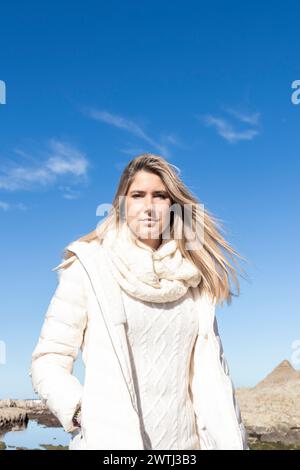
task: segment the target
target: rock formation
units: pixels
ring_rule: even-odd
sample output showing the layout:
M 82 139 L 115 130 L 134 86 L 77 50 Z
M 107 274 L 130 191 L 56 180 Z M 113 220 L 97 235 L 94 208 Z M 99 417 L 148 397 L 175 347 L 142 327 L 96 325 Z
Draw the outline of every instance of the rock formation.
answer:
M 270 373 L 254 387 L 246 388 L 238 388 L 236 391 L 237 398 L 240 405 L 242 417 L 250 438 L 266 442 L 280 442 L 287 445 L 292 444 L 300 446 L 300 371 L 294 369 L 288 360 L 284 360 Z

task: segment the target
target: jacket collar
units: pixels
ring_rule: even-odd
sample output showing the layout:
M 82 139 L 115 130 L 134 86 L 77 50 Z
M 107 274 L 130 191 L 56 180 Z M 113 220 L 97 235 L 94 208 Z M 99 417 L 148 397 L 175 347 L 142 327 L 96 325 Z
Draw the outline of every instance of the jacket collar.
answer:
M 122 299 L 120 293 L 120 288 L 112 275 L 107 275 L 109 271 L 105 253 L 100 243 L 96 240 L 91 242 L 79 241 L 74 241 L 65 248 L 74 255 L 51 270 L 54 271 L 69 264 L 73 259 L 78 258 L 85 270 L 90 280 L 96 296 L 106 297 L 109 291 L 109 306 L 105 307 L 107 311 L 104 315 L 107 322 L 111 326 L 126 323 L 126 316 Z M 200 292 L 198 287 L 194 288 L 191 287 L 198 312 L 199 326 L 199 334 L 201 335 L 213 330 L 213 325 L 215 317 L 215 308 L 216 302 L 208 294 Z M 102 280 L 99 283 L 99 275 Z
M 87 274 L 98 303 L 103 319 L 106 328 L 110 338 L 113 349 L 117 357 L 122 374 L 126 383 L 133 407 L 137 410 L 137 399 L 134 388 L 134 383 L 131 368 L 130 357 L 127 343 L 125 326 L 126 320 L 126 316 L 119 286 L 108 270 L 105 252 L 98 241 L 86 242 L 75 241 L 67 246 L 67 250 L 73 253 L 79 260 Z

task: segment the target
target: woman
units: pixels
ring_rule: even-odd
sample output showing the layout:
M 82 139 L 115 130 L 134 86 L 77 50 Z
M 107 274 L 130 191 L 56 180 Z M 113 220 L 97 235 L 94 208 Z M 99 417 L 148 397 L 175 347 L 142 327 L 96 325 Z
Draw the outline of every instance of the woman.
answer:
M 92 232 L 67 246 L 63 262 L 53 270 L 59 270 L 59 282 L 49 306 L 39 340 L 33 353 L 30 373 L 34 389 L 57 417 L 65 430 L 73 435 L 68 449 L 178 449 L 182 450 L 235 449 L 248 449 L 247 436 L 224 355 L 215 317 L 216 303 L 231 302 L 230 276 L 239 288 L 235 270 L 225 257 L 223 250 L 235 261 L 232 254 L 237 254 L 221 236 L 215 220 L 189 191 L 179 177 L 178 169 L 159 156 L 152 154 L 142 154 L 131 161 L 124 170 L 108 217 Z M 85 367 L 84 386 L 71 372 L 80 347 Z

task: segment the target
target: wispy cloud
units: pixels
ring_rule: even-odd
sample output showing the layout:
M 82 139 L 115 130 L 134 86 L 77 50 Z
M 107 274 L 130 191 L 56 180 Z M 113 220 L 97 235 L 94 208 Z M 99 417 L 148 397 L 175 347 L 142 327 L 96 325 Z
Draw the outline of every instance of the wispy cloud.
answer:
M 240 121 L 251 125 L 258 125 L 259 123 L 260 117 L 260 113 L 258 112 L 252 113 L 239 111 L 232 108 L 226 108 L 227 112 L 232 115 Z
M 46 167 L 55 175 L 60 175 L 69 174 L 77 176 L 85 176 L 86 174 L 88 163 L 83 153 L 78 150 L 74 147 L 56 140 L 52 140 L 50 143 L 54 153 L 52 156 L 50 156 L 46 163 Z
M 258 131 L 254 129 L 249 129 L 237 131 L 229 122 L 223 118 L 219 118 L 211 115 L 208 115 L 204 117 L 206 124 L 210 125 L 216 128 L 219 135 L 229 142 L 235 142 L 243 140 L 252 140 L 258 133 Z
M 97 121 L 103 122 L 116 128 L 121 129 L 142 140 L 155 149 L 159 151 L 162 156 L 166 157 L 170 156 L 170 150 L 168 146 L 151 137 L 140 125 L 136 123 L 132 120 L 116 114 L 113 114 L 105 110 L 101 110 L 90 108 L 85 108 L 83 111 L 87 116 Z M 176 145 L 175 137 L 169 135 L 161 139 L 172 145 Z M 144 153 L 145 152 L 150 150 L 144 149 Z M 126 152 L 130 153 L 130 149 Z
M 13 204 L 2 201 L 0 201 L 0 210 L 7 211 L 14 209 L 21 210 L 27 210 L 27 206 L 22 203 L 19 203 Z
M 166 141 L 170 142 L 172 145 L 176 145 L 177 146 L 181 145 L 179 141 L 178 142 L 178 138 L 174 135 L 170 134 L 171 135 L 166 135 Z
M 65 199 L 74 200 L 74 199 L 78 199 L 80 195 L 80 191 L 76 190 L 69 186 L 59 186 L 59 190 L 61 190 Z
M 202 118 L 205 124 L 214 127 L 219 135 L 223 138 L 229 143 L 233 143 L 241 141 L 249 141 L 256 137 L 260 132 L 259 125 L 260 117 L 260 113 L 251 113 L 243 112 L 236 110 L 232 108 L 226 108 L 226 112 L 232 116 L 238 121 L 239 121 L 238 125 L 234 123 L 227 118 L 216 116 L 210 114 L 206 115 Z M 241 123 L 250 125 L 252 127 L 244 128 L 240 128 Z
M 48 144 L 47 150 L 39 153 L 41 155 L 34 157 L 19 149 L 14 150 L 16 154 L 20 155 L 30 162 L 29 164 L 19 163 L 11 159 L 8 164 L 0 166 L 0 189 L 9 191 L 26 190 L 33 190 L 40 187 L 46 187 L 54 184 L 64 178 L 74 178 L 78 183 L 78 179 L 84 179 L 87 174 L 88 162 L 84 154 L 72 145 L 55 139 L 51 139 Z

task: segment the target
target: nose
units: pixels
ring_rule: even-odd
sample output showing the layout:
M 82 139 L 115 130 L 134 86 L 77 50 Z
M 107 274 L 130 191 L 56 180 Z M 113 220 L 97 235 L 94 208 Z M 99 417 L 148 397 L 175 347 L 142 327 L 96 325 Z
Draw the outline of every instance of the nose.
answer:
M 151 207 L 152 205 L 152 196 L 150 195 L 146 197 L 145 198 L 145 207 Z
M 154 206 L 152 196 L 149 196 L 145 198 L 144 203 L 144 209 L 148 214 L 152 215 L 153 212 L 154 214 Z

